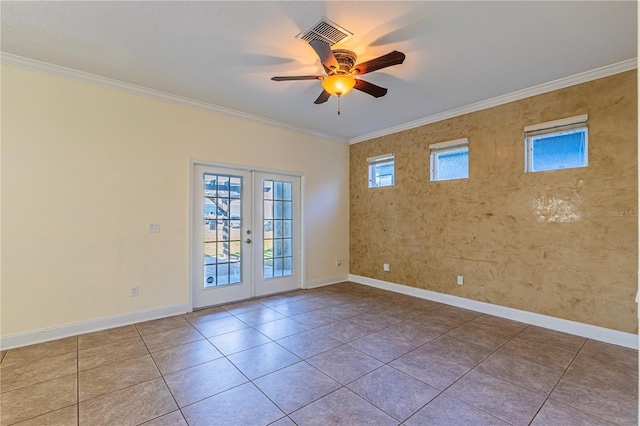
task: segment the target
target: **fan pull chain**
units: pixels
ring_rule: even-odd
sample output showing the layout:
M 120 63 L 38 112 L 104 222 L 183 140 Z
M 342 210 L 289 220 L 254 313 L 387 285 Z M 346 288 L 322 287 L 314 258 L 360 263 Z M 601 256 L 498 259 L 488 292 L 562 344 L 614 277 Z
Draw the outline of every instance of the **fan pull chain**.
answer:
M 340 115 L 340 101 L 341 97 L 342 96 L 338 95 L 338 115 Z

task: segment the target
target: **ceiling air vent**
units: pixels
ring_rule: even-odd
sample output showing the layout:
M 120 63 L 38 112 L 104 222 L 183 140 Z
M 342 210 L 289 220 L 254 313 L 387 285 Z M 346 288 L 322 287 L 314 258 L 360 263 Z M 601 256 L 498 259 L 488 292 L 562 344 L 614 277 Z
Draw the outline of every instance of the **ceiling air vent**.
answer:
M 326 18 L 322 18 L 306 30 L 298 34 L 295 38 L 300 38 L 306 42 L 310 42 L 314 40 L 321 40 L 332 46 L 337 43 L 345 40 L 353 34 Z

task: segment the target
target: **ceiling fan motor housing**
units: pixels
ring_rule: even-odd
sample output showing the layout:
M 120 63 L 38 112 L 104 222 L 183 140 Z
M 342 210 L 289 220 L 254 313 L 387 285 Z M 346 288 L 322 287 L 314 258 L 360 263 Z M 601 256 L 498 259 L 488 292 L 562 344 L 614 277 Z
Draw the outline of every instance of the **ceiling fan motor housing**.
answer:
M 334 49 L 333 53 L 339 65 L 339 69 L 335 70 L 334 74 L 337 73 L 343 74 L 344 73 L 348 73 L 353 68 L 356 63 L 357 57 L 355 53 L 349 50 L 343 49 Z

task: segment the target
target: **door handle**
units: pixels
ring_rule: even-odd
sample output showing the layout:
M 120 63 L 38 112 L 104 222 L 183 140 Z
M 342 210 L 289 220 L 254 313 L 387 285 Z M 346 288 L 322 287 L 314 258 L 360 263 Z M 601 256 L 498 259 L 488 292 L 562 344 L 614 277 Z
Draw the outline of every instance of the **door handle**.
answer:
M 245 240 L 246 243 L 251 243 L 252 241 L 252 240 L 248 238 L 248 239 Z

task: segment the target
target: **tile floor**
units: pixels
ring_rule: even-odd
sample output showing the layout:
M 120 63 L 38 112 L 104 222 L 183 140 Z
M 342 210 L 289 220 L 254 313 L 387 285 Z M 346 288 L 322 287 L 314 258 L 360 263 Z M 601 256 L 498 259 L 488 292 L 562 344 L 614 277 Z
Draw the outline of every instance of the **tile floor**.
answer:
M 263 298 L 6 351 L 0 353 L 1 425 L 281 425 L 612 425 L 638 425 L 638 355 L 637 351 L 351 283 L 343 283 L 316 289 Z

